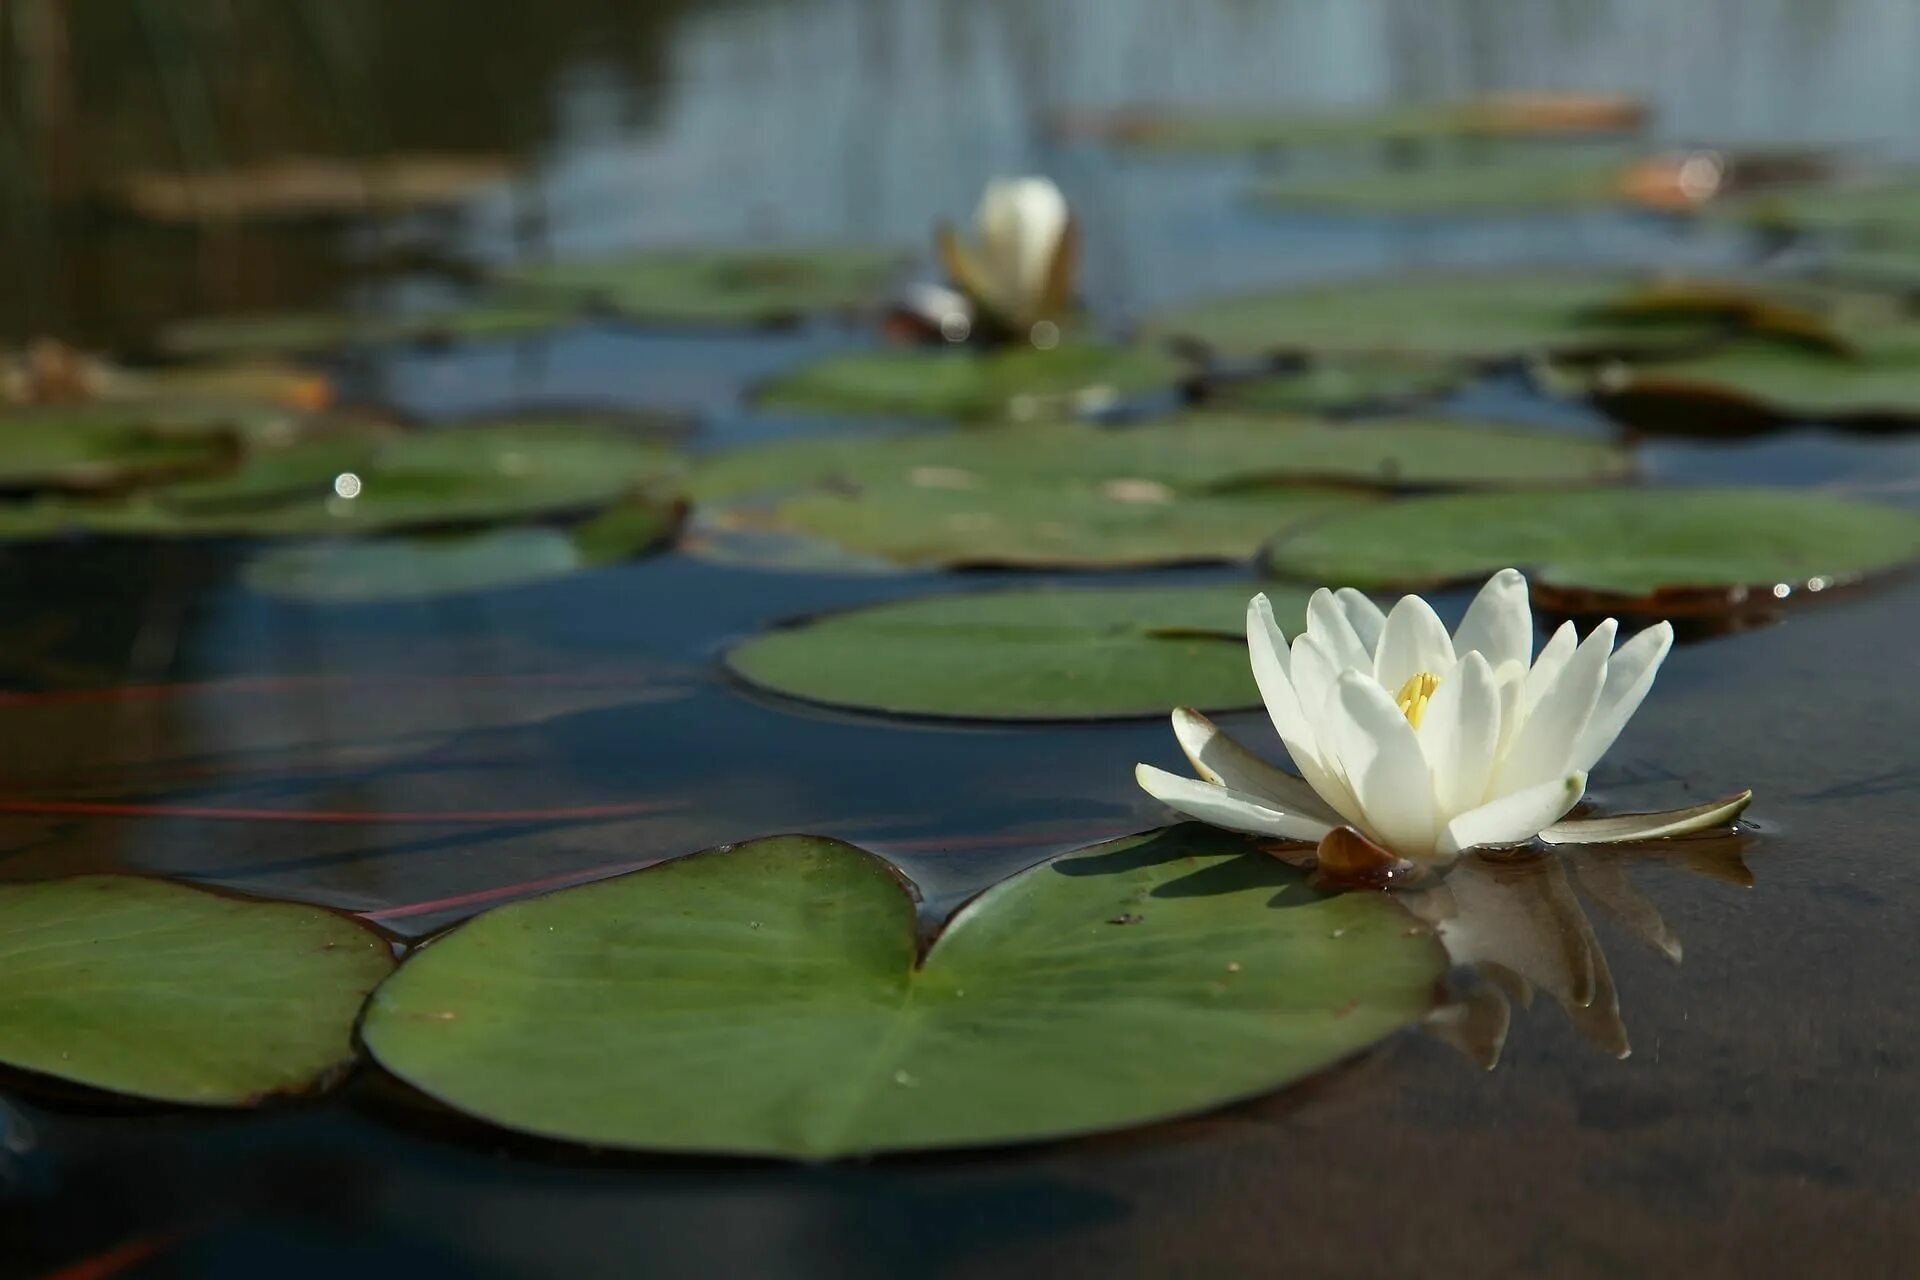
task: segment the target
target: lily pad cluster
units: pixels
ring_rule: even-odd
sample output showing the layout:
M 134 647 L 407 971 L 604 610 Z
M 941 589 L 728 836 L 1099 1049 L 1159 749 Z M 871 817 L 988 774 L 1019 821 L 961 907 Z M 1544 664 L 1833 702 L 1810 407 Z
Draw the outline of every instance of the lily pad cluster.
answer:
M 356 1019 L 373 1059 L 414 1086 L 481 1121 L 535 1135 L 631 1149 L 806 1157 L 1028 1141 L 1140 1124 L 1259 1094 L 1331 1065 L 1429 1013 L 1447 963 L 1434 935 L 1386 897 L 1324 894 L 1241 838 L 1185 826 L 1072 853 L 1007 880 L 963 907 L 923 952 L 913 884 L 877 856 L 831 839 L 792 835 L 731 846 L 488 912 L 408 957 L 395 973 L 388 943 L 359 924 L 313 907 L 226 898 L 185 886 L 116 875 L 2 887 L 0 1064 L 166 1102 L 238 1106 L 323 1087 L 353 1061 Z
M 174 354 L 199 358 L 321 353 L 344 348 L 530 337 L 596 318 L 665 327 L 774 327 L 810 319 L 878 312 L 902 258 L 891 250 L 831 245 L 776 249 L 660 248 L 601 258 L 513 266 L 488 276 L 461 295 L 429 304 L 307 312 L 204 316 L 175 323 L 161 333 L 161 345 Z
M 0 507 L 0 540 L 31 541 L 81 534 L 150 538 L 320 538 L 384 536 L 348 547 L 324 544 L 265 552 L 248 576 L 281 592 L 319 599 L 392 598 L 531 581 L 626 558 L 670 540 L 678 523 L 680 458 L 663 421 L 603 422 L 535 418 L 416 428 L 292 406 L 272 398 L 288 386 L 278 376 L 241 367 L 149 375 L 109 385 L 139 390 L 71 404 L 34 405 L 0 411 L 0 484 L 13 498 Z M 427 543 L 401 539 L 430 532 Z

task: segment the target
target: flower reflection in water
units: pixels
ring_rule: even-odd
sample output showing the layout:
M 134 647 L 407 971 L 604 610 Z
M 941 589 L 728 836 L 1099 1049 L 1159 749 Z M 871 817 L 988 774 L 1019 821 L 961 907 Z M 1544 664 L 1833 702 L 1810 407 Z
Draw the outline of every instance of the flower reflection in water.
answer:
M 1656 854 L 1623 849 L 1588 848 L 1516 857 L 1473 855 L 1460 859 L 1439 883 L 1401 896 L 1402 904 L 1434 928 L 1457 968 L 1472 973 L 1453 999 L 1431 1016 L 1428 1030 L 1485 1068 L 1497 1065 L 1510 1026 L 1513 1003 L 1528 1008 L 1539 991 L 1559 1004 L 1578 1031 L 1597 1048 L 1623 1059 L 1631 1052 L 1615 986 L 1604 952 L 1582 904 L 1583 898 L 1637 939 L 1678 965 L 1683 957 L 1682 943 L 1655 904 L 1630 881 L 1627 870 L 1638 858 L 1655 857 L 1725 883 L 1746 887 L 1754 883 L 1741 855 L 1749 837 L 1736 833 L 1664 843 Z

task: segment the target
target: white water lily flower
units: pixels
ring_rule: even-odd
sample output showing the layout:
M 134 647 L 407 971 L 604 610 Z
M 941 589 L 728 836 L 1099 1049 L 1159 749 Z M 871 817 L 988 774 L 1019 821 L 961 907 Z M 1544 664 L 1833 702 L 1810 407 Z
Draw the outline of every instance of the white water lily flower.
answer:
M 1276 729 L 1300 773 L 1298 778 L 1254 756 L 1193 710 L 1176 710 L 1173 729 L 1202 781 L 1141 764 L 1135 774 L 1144 790 L 1190 817 L 1229 829 L 1313 843 L 1339 827 L 1350 827 L 1393 855 L 1415 862 L 1444 863 L 1473 848 L 1520 845 L 1535 838 L 1554 844 L 1612 842 L 1668 836 L 1724 823 L 1744 809 L 1748 795 L 1678 812 L 1562 821 L 1584 794 L 1588 772 L 1611 745 L 1646 695 L 1673 641 L 1672 627 L 1663 621 L 1614 650 L 1616 623 L 1607 619 L 1582 639 L 1567 622 L 1532 656 L 1533 623 L 1526 580 L 1509 568 L 1488 580 L 1451 636 L 1427 601 L 1409 594 L 1387 615 L 1357 590 L 1317 591 L 1309 601 L 1306 631 L 1288 644 L 1263 594 L 1248 605 L 1248 637 L 1254 675 Z
M 1069 300 L 1074 253 L 1071 215 L 1064 196 L 1052 181 L 1042 176 L 991 180 L 986 187 L 976 213 L 978 254 L 969 253 L 947 227 L 939 235 L 940 254 L 955 284 L 1007 328 L 1023 335 L 1035 324 L 1064 310 Z

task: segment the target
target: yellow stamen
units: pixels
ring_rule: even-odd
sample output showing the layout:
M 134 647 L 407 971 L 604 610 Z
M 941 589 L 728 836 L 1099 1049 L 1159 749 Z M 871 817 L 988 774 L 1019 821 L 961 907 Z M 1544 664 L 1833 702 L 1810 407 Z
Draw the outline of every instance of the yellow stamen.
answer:
M 1407 679 L 1395 697 L 1395 703 L 1413 728 L 1419 729 L 1426 709 L 1439 683 L 1439 678 L 1431 673 L 1423 671 Z

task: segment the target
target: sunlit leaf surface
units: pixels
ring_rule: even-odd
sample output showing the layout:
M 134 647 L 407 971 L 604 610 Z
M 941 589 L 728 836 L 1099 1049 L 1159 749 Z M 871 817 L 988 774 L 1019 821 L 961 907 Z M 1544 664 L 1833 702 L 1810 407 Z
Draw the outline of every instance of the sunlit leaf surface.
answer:
M 348 920 L 317 908 L 228 898 L 184 886 L 135 877 L 92 876 L 0 887 L 0 1063 L 145 1098 L 207 1105 L 242 1106 L 315 1087 L 354 1060 L 353 1027 L 365 996 L 392 968 L 391 948 L 380 936 Z
M 1297 872 L 1221 833 L 1181 827 L 1047 863 L 992 889 L 963 908 L 922 960 L 911 892 L 884 863 L 854 847 L 814 837 L 781 837 L 708 852 L 650 870 L 493 911 L 415 955 L 369 1005 L 366 1044 L 389 1070 L 453 1106 L 506 1127 L 609 1147 L 806 1157 L 1015 1142 L 1133 1125 L 1262 1093 L 1336 1062 L 1427 1012 L 1446 962 L 1437 942 L 1386 897 L 1358 893 L 1317 900 Z

